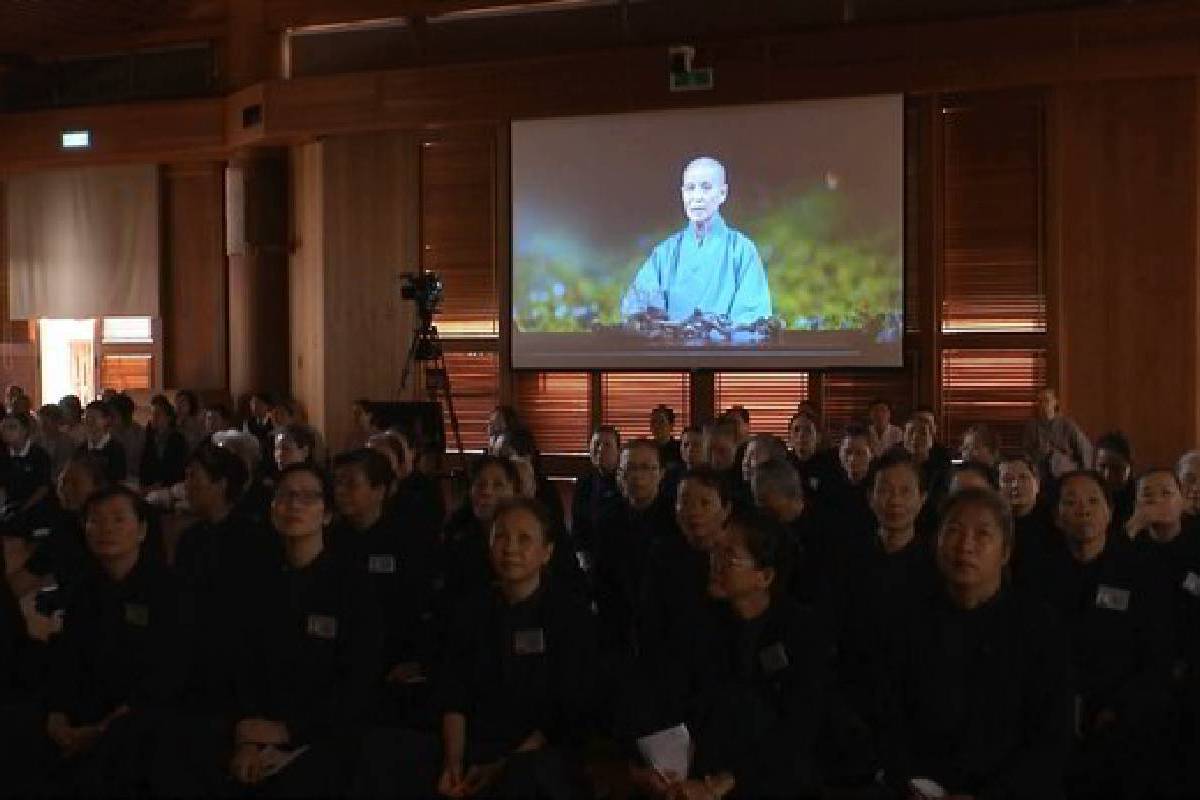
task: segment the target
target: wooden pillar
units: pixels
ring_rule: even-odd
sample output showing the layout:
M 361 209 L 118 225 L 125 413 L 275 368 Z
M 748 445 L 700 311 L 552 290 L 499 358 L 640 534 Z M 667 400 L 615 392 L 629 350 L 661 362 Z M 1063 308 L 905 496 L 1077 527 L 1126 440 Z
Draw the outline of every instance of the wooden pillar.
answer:
M 227 184 L 227 242 L 229 255 L 229 366 L 230 390 L 237 402 L 243 394 L 256 391 L 287 392 L 289 387 L 289 346 L 287 221 L 289 204 L 287 151 L 280 149 L 262 149 L 237 154 L 230 162 L 231 177 Z
M 400 275 L 405 272 L 418 237 L 410 216 L 417 187 L 418 152 L 415 136 L 402 131 L 331 137 L 295 148 L 292 153 L 294 205 L 290 287 L 291 326 L 291 384 L 293 393 L 307 411 L 311 422 L 325 431 L 331 448 L 340 449 L 352 429 L 351 405 L 360 395 L 376 401 L 400 401 L 398 381 L 414 323 L 412 304 L 400 298 Z
M 224 164 L 220 162 L 167 164 L 163 169 L 164 237 L 162 298 L 164 377 L 166 387 L 189 388 L 207 395 L 223 395 L 229 387 L 228 336 L 228 277 L 224 235 Z

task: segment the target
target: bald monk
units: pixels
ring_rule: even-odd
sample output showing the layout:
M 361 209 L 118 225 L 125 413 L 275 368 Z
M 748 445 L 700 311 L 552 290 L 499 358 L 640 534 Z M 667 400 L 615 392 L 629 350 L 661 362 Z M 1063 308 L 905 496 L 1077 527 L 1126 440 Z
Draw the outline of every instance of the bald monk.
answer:
M 772 314 L 770 293 L 765 270 L 755 245 L 746 235 L 727 226 L 718 211 L 729 195 L 725 169 L 719 160 L 704 156 L 690 161 L 683 171 L 681 193 L 688 225 L 656 246 L 639 270 L 622 300 L 621 311 L 625 318 L 635 314 L 658 312 L 673 321 L 686 319 L 696 312 L 725 315 L 735 324 L 749 324 Z

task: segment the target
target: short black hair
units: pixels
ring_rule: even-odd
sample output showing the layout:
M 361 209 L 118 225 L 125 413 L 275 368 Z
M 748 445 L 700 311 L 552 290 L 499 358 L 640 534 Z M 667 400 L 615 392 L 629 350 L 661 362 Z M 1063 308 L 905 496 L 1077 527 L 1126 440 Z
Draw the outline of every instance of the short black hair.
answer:
M 151 407 L 158 408 L 164 412 L 169 418 L 172 423 L 176 423 L 177 417 L 176 410 L 171 402 L 165 395 L 157 394 L 152 397 L 150 401 Z
M 788 453 L 787 445 L 779 437 L 769 433 L 759 433 L 751 436 L 750 441 L 766 448 L 769 453 L 765 461 L 782 459 L 786 460 Z
M 326 510 L 334 509 L 334 501 L 332 483 L 328 473 L 313 463 L 307 462 L 301 462 L 289 465 L 281 470 L 276 481 L 276 494 L 288 477 L 294 474 L 305 473 L 313 476 L 319 482 L 323 502 Z
M 599 435 L 612 435 L 615 439 L 618 449 L 622 444 L 622 440 L 620 432 L 616 426 L 607 424 L 594 427 L 590 438 Z
M 504 423 L 506 431 L 524 427 L 519 415 L 515 408 L 509 405 L 498 405 L 493 408 L 492 414 L 498 414 Z
M 209 404 L 204 407 L 204 412 L 211 412 L 218 415 L 222 419 L 226 421 L 233 421 L 233 416 L 229 407 L 223 403 L 217 402 Z
M 113 498 L 122 498 L 128 501 L 136 516 L 139 523 L 145 523 L 149 521 L 150 515 L 149 505 L 133 490 L 121 483 L 109 483 L 96 490 L 84 503 L 83 516 L 85 520 L 90 517 L 97 507 Z
M 356 467 L 361 469 L 364 476 L 372 488 L 385 488 L 391 486 L 396 477 L 388 458 L 377 450 L 365 447 L 338 454 L 333 461 L 333 470 L 349 467 Z
M 727 477 L 724 473 L 709 466 L 697 466 L 684 472 L 679 481 L 680 488 L 684 482 L 692 481 L 716 491 L 719 495 L 722 506 L 729 506 L 733 499 L 733 490 Z
M 1064 493 L 1067 483 L 1072 480 L 1083 479 L 1091 481 L 1099 488 L 1107 506 L 1111 511 L 1114 504 L 1112 496 L 1108 490 L 1104 479 L 1097 471 L 1089 469 L 1081 469 L 1067 472 L 1060 477 L 1058 485 L 1060 500 Z
M 473 485 L 479 479 L 487 468 L 493 466 L 501 469 L 510 483 L 515 487 L 520 486 L 520 476 L 515 465 L 509 459 L 489 454 L 480 455 L 472 464 L 469 473 L 469 485 Z
M 1038 467 L 1032 458 L 1026 453 L 1022 451 L 1011 451 L 1002 453 L 997 463 L 997 467 L 1007 463 L 1019 462 L 1025 464 L 1035 478 L 1040 478 Z
M 65 416 L 61 408 L 55 404 L 45 404 L 40 407 L 37 412 L 39 419 L 45 419 L 62 425 L 65 421 Z
M 406 466 L 409 457 L 407 444 L 408 440 L 401 441 L 399 437 L 390 430 L 386 432 L 374 434 L 367 438 L 367 448 L 373 450 L 379 447 L 386 448 L 393 456 L 399 466 Z
M 662 467 L 662 459 L 661 452 L 658 445 L 652 440 L 647 438 L 635 438 L 624 443 L 621 447 L 621 453 L 630 452 L 640 449 L 653 453 L 660 467 Z
M 688 425 L 682 430 L 681 435 L 690 433 L 703 436 L 705 433 L 704 427 L 699 424 L 694 423 Z
M 659 404 L 651 410 L 650 415 L 652 420 L 657 413 L 664 416 L 671 425 L 674 425 L 676 420 L 676 415 L 673 409 L 664 404 Z
M 769 589 L 773 595 L 783 592 L 788 585 L 793 562 L 786 532 L 776 519 L 756 508 L 750 507 L 734 508 L 726 525 L 727 530 L 735 529 L 739 531 L 757 569 L 771 569 L 776 573 Z
M 236 502 L 246 488 L 250 476 L 245 462 L 230 450 L 210 443 L 205 443 L 196 448 L 188 459 L 187 465 L 201 468 L 211 481 L 225 481 L 225 497 L 231 503 Z
M 181 399 L 187 399 L 190 410 L 190 414 L 194 415 L 200 412 L 201 406 L 197 394 L 193 391 L 189 389 L 180 389 L 176 391 L 174 396 L 176 403 Z
M 867 407 L 869 409 L 879 405 L 886 407 L 890 411 L 894 410 L 889 400 L 882 396 L 877 395 L 870 400 Z
M 871 439 L 866 426 L 852 423 L 845 426 L 842 437 L 843 442 L 849 439 L 860 438 Z
M 915 478 L 920 492 L 924 494 L 927 490 L 927 483 L 924 472 L 908 452 L 898 447 L 892 447 L 873 462 L 867 481 L 869 486 L 874 487 L 880 474 L 887 470 L 897 468 L 907 469 L 911 471 Z
M 724 412 L 722 416 L 728 418 L 738 417 L 745 423 L 749 425 L 751 421 L 750 411 L 741 405 L 733 405 Z
M 970 506 L 983 508 L 993 515 L 1001 530 L 1006 551 L 1011 552 L 1015 545 L 1015 527 L 1010 505 L 996 490 L 974 487 L 970 487 L 954 492 L 941 504 L 938 530 L 939 536 L 953 514 L 962 508 Z
M 89 411 L 100 413 L 111 422 L 115 415 L 113 407 L 110 404 L 100 400 L 96 400 L 88 403 L 85 409 L 85 413 Z
M 310 459 L 314 458 L 317 440 L 315 431 L 309 426 L 297 423 L 292 423 L 282 427 L 275 435 L 276 439 L 285 439 L 292 442 L 295 446 L 308 449 Z
M 298 405 L 294 399 L 286 396 L 281 396 L 271 406 L 272 410 L 277 409 L 282 409 L 293 417 L 298 416 Z
M 536 458 L 538 454 L 536 443 L 532 432 L 523 427 L 505 429 L 500 435 L 503 439 L 504 444 L 515 456 Z
M 116 394 L 111 401 L 111 405 L 115 412 L 124 422 L 128 422 L 132 420 L 136 407 L 134 400 L 125 392 L 123 391 Z
M 1172 469 L 1164 467 L 1152 467 L 1141 472 L 1137 478 L 1136 485 L 1140 485 L 1141 481 L 1151 476 L 1159 474 L 1165 474 L 1171 476 L 1177 488 L 1182 492 L 1182 485 L 1176 472 Z
M 790 431 L 793 425 L 800 419 L 806 420 L 813 426 L 814 430 L 819 431 L 819 426 L 817 420 L 809 413 L 801 411 L 797 411 L 790 416 L 788 422 L 788 430 Z
M 726 413 L 712 425 L 709 435 L 711 436 L 715 434 L 728 435 L 736 440 L 737 436 L 737 430 L 736 423 L 732 417 Z
M 556 526 L 551 516 L 540 502 L 535 499 L 521 496 L 516 496 L 509 498 L 505 498 L 499 502 L 492 518 L 493 525 L 504 515 L 518 511 L 524 511 L 534 516 L 542 530 L 545 543 L 554 544 L 556 540 Z
M 111 483 L 106 460 L 94 451 L 81 449 L 76 451 L 68 458 L 64 467 L 64 472 L 68 469 L 75 468 L 83 470 L 89 477 L 95 487 L 104 487 Z
M 1133 461 L 1131 444 L 1127 436 L 1123 433 L 1119 431 L 1111 431 L 1100 436 L 1097 440 L 1095 446 L 1097 450 L 1102 449 L 1108 450 L 1119 455 L 1128 463 L 1132 464 Z
M 996 433 L 991 427 L 984 423 L 976 423 L 968 427 L 964 433 L 964 438 L 968 435 L 973 434 L 982 443 L 984 447 L 994 453 L 999 453 L 1000 445 L 999 439 Z
M 983 478 L 989 487 L 996 488 L 996 480 L 990 468 L 983 464 L 973 461 L 967 461 L 953 466 L 952 471 L 952 476 L 956 476 L 964 473 L 972 473 L 979 477 Z
M 17 422 L 28 435 L 32 430 L 32 420 L 28 415 L 22 414 L 8 414 L 3 417 L 4 420 L 11 419 Z

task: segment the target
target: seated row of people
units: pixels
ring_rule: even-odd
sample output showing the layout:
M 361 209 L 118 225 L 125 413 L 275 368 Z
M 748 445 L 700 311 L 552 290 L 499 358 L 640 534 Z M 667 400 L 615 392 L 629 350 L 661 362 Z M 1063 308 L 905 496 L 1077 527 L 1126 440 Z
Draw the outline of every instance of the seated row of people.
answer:
M 71 518 L 48 526 L 69 579 L 61 630 L 46 647 L 30 641 L 10 603 L 0 646 L 15 654 L 0 694 L 12 708 L 0 736 L 29 746 L 16 787 L 65 792 L 201 795 L 243 791 L 275 796 L 356 792 L 364 796 L 581 796 L 629 791 L 654 796 L 810 796 L 829 789 L 913 794 L 934 784 L 952 795 L 1073 797 L 1187 795 L 1196 738 L 1192 638 L 1200 569 L 1190 562 L 1197 533 L 1184 519 L 1178 480 L 1169 471 L 1143 475 L 1129 526 L 1114 529 L 1103 479 L 1089 472 L 1064 475 L 1052 510 L 1042 501 L 1037 473 L 1024 457 L 1001 459 L 998 475 L 1011 506 L 986 487 L 992 474 L 966 467 L 946 479 L 940 512 L 923 528 L 922 513 L 930 509 L 927 468 L 903 453 L 859 459 L 854 431 L 842 445 L 840 472 L 804 458 L 798 470 L 775 439 L 754 437 L 736 462 L 736 433 L 702 437 L 729 449 L 718 467 L 664 468 L 659 445 L 601 430 L 594 451 L 593 493 L 570 529 L 538 499 L 536 472 L 518 467 L 533 451 L 522 439 L 474 463 L 467 500 L 442 529 L 413 485 L 398 481 L 385 445 L 336 458 L 332 481 L 306 459 L 283 469 L 271 486 L 265 526 L 237 510 L 252 479 L 242 460 L 223 447 L 200 447 L 187 462 L 184 484 L 198 523 L 182 535 L 168 567 L 153 515 L 136 494 L 112 485 L 96 457 L 81 453 L 77 473 L 96 483 L 87 502 L 62 501 Z M 691 759 L 666 759 L 662 745 L 682 723 Z M 27 664 L 52 664 L 42 682 Z M 28 587 L 43 580 L 26 564 Z

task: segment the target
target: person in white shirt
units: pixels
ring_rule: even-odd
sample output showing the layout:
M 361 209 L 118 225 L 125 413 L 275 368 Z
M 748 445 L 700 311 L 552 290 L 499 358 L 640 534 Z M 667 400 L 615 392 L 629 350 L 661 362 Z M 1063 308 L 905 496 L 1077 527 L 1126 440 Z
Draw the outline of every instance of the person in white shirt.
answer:
M 868 407 L 868 415 L 869 419 L 868 432 L 873 457 L 877 458 L 894 446 L 903 444 L 903 431 L 891 422 L 892 416 L 892 409 L 890 403 L 882 397 L 875 397 Z

